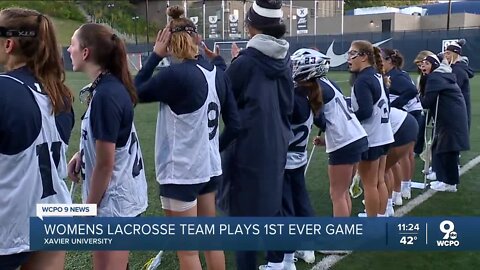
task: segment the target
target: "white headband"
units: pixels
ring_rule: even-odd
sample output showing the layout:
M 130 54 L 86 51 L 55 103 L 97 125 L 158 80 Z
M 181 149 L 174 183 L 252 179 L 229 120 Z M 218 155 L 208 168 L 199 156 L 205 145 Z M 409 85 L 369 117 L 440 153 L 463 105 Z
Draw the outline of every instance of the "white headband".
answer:
M 270 9 L 264 8 L 260 6 L 255 2 L 254 2 L 252 7 L 255 12 L 259 15 L 264 17 L 273 18 L 283 18 L 283 13 L 282 9 Z

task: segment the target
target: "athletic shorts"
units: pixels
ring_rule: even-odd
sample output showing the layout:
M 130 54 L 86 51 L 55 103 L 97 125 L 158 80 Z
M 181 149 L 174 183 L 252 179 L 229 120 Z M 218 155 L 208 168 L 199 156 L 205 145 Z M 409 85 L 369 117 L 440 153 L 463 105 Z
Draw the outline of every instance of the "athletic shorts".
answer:
M 387 155 L 387 153 L 389 149 L 391 144 L 387 144 L 385 145 L 377 146 L 373 147 L 369 147 L 368 150 L 362 153 L 361 158 L 362 161 L 373 161 L 378 159 L 382 156 Z
M 30 252 L 21 252 L 23 253 L 19 253 L 8 255 L 0 255 L 0 269 L 3 270 L 14 270 L 16 269 L 26 262 L 31 254 Z
M 330 153 L 329 152 L 328 161 L 329 165 L 355 164 L 361 160 L 361 156 L 363 152 L 367 151 L 368 147 L 368 141 L 367 137 L 364 137 L 347 145 Z
M 189 184 L 185 185 L 177 184 L 166 184 L 160 185 L 160 196 L 185 202 L 192 202 L 196 200 L 199 195 L 201 195 L 216 191 L 218 184 L 220 175 L 216 177 L 212 177 L 208 182 L 197 184 Z
M 391 144 L 391 147 L 397 147 L 405 145 L 409 143 L 414 142 L 417 140 L 417 136 L 419 131 L 419 127 L 417 122 L 415 118 L 411 114 L 407 114 L 407 116 L 404 121 L 400 127 L 394 135 L 394 137 L 395 141 Z

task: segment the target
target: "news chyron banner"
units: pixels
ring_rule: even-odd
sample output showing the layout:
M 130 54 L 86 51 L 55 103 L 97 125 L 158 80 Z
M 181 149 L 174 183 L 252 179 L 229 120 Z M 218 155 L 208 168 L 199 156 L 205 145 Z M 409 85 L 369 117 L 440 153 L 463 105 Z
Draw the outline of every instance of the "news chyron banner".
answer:
M 84 214 L 91 209 L 78 207 L 73 209 L 65 208 L 69 214 L 81 212 L 82 217 L 49 217 L 45 215 L 30 218 L 30 250 L 369 250 L 373 251 L 378 250 L 441 250 L 445 251 L 464 250 L 480 250 L 480 234 L 477 230 L 480 226 L 480 217 L 413 217 L 391 218 L 323 218 L 319 217 L 305 218 L 282 218 L 226 217 L 208 218 L 204 217 L 186 218 L 152 217 L 118 218 L 88 217 L 94 213 Z

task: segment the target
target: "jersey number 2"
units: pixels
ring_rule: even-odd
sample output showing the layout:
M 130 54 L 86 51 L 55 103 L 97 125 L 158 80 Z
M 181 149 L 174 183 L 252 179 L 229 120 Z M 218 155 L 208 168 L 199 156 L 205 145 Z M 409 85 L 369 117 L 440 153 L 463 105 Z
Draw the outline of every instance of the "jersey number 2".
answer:
M 288 151 L 291 152 L 299 152 L 301 153 L 305 151 L 307 146 L 306 144 L 304 145 L 299 145 L 302 144 L 306 140 L 309 134 L 309 129 L 306 125 L 302 125 L 292 129 L 292 133 L 293 132 L 296 138 L 297 134 L 302 133 L 302 135 L 296 140 L 289 145 Z
M 54 191 L 52 172 L 51 168 L 52 168 L 51 160 L 53 159 L 56 168 L 58 168 L 59 162 L 60 160 L 61 142 L 53 142 L 49 150 L 48 143 L 44 143 L 36 146 L 36 152 L 38 159 L 38 163 L 40 171 L 42 182 L 43 191 L 41 199 L 57 194 L 55 190 Z
M 378 104 L 378 106 L 383 112 L 381 116 L 381 123 L 388 123 L 389 121 L 389 110 L 387 102 L 386 103 L 385 99 L 382 99 Z

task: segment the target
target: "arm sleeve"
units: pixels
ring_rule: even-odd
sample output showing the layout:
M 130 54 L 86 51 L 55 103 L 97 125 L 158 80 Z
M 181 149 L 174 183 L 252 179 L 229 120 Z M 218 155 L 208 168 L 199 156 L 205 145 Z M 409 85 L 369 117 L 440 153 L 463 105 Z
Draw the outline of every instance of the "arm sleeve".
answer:
M 436 105 L 437 97 L 439 96 L 439 92 L 435 91 L 427 91 L 424 96 L 423 96 L 420 98 L 421 102 L 423 108 L 432 110 L 435 109 Z
M 224 71 L 228 68 L 227 67 L 225 60 L 219 55 L 215 57 L 210 61 L 211 63 L 219 68 Z
M 248 63 L 243 59 L 246 57 L 237 57 L 235 61 L 230 65 L 226 71 L 226 76 L 227 74 L 229 81 L 230 79 L 232 93 L 238 105 L 238 103 L 241 98 L 245 82 L 245 78 L 248 78 L 249 74 L 246 74 L 245 71 L 249 72 L 248 71 L 249 67 Z
M 114 143 L 116 143 L 120 131 L 120 127 L 122 119 L 122 109 L 119 103 L 110 95 L 106 91 L 105 93 L 99 92 L 92 98 L 90 117 L 90 122 L 92 129 L 94 139 Z
M 361 81 L 357 83 L 356 83 L 353 90 L 354 91 L 356 92 L 355 96 L 357 101 L 358 107 L 359 107 L 355 114 L 358 120 L 361 121 L 368 119 L 372 115 L 373 111 L 373 97 L 371 88 L 365 81 Z
M 392 82 L 391 88 L 393 89 L 397 89 L 397 92 L 401 93 L 398 98 L 397 98 L 391 103 L 391 107 L 395 107 L 396 108 L 401 109 L 412 99 L 416 97 L 417 93 L 417 91 L 415 85 L 409 80 L 405 77 L 401 76 L 397 76 Z
M 0 91 L 0 141 L 4 141 L 3 140 L 4 133 L 8 130 L 7 124 L 6 117 L 8 110 L 6 104 L 7 106 L 6 98 L 3 97 L 3 93 L 4 92 Z
M 56 116 L 55 118 L 56 126 L 60 136 L 64 143 L 68 145 L 71 134 L 71 132 L 74 126 L 75 120 L 74 111 L 72 106 L 72 108 L 70 112 L 63 112 Z
M 465 86 L 464 86 L 466 82 L 467 81 L 469 80 L 466 72 L 462 70 L 455 69 L 454 72 L 454 73 L 456 77 L 458 86 L 459 86 L 463 93 L 463 91 Z
M 240 118 L 235 100 L 232 93 L 230 89 L 230 83 L 225 76 L 224 92 L 224 96 L 222 100 L 221 98 L 222 117 L 225 127 L 222 133 L 219 138 L 219 149 L 221 153 L 239 134 L 241 129 L 241 125 Z
M 182 93 L 179 91 L 175 91 L 175 89 L 183 89 L 178 87 L 178 83 L 175 79 L 174 73 L 171 67 L 162 68 L 152 77 L 154 69 L 163 58 L 162 58 L 154 53 L 152 53 L 142 68 L 136 76 L 134 82 L 140 102 L 161 102 L 170 104 L 182 98 Z

